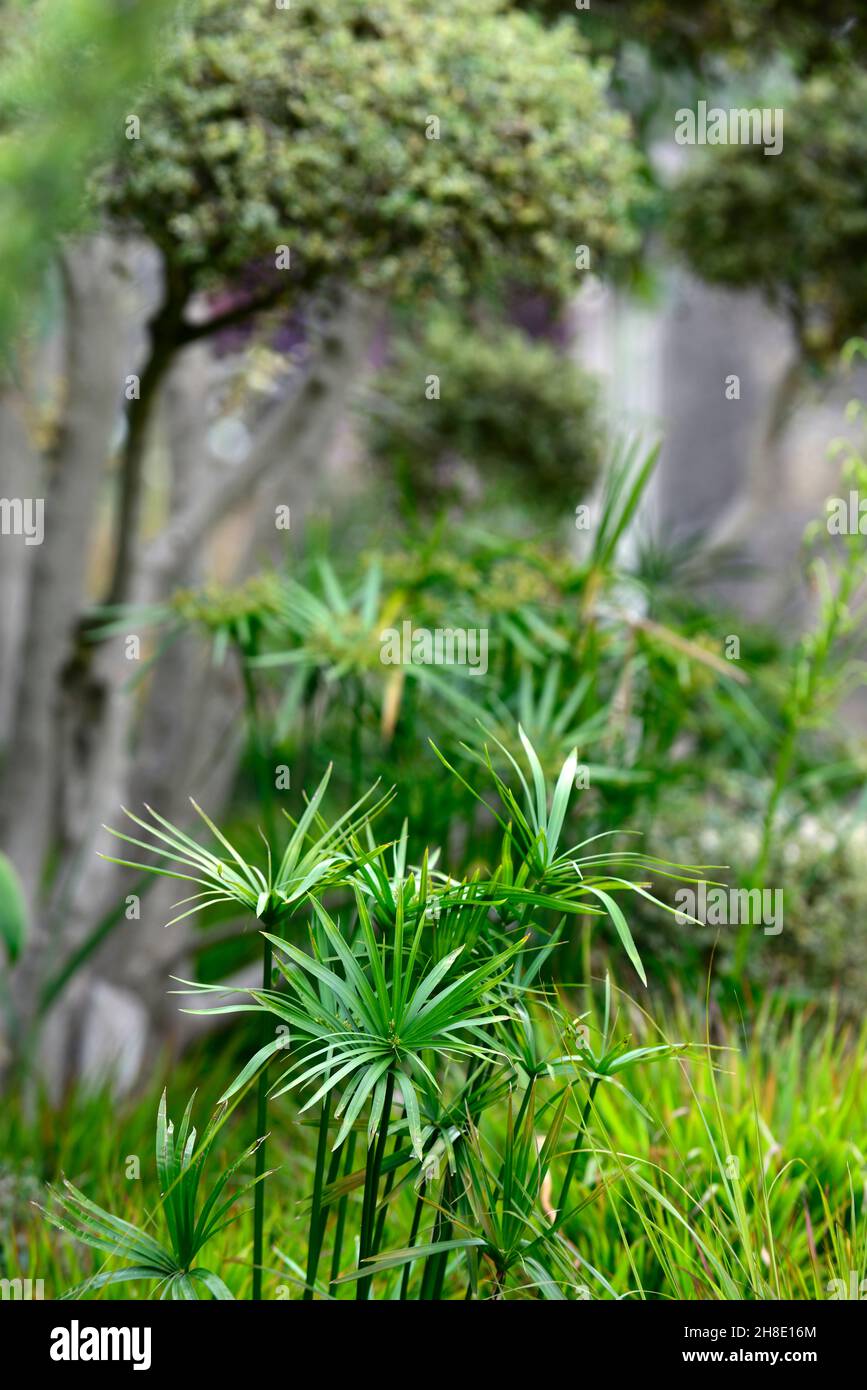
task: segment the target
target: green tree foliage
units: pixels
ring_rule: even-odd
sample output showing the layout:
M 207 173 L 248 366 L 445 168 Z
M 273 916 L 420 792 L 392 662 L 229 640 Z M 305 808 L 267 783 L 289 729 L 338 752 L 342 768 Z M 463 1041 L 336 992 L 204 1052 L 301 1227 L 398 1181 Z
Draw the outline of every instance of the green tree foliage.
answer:
M 421 336 L 402 338 L 392 364 L 379 375 L 370 409 L 368 440 L 374 455 L 400 479 L 408 478 L 412 492 L 420 489 L 432 500 L 442 500 L 460 476 L 451 465 L 469 464 L 480 472 L 485 483 L 523 484 L 552 499 L 562 508 L 565 488 L 569 499 L 584 497 L 598 470 L 602 445 L 595 382 L 549 344 L 531 341 L 517 329 L 466 330 L 447 313 L 432 317 Z M 439 399 L 428 399 L 425 383 L 435 375 L 438 379 Z
M 736 288 L 758 285 L 772 303 L 788 312 L 803 352 L 816 361 L 825 362 L 867 323 L 867 182 L 862 155 L 867 94 L 867 76 L 852 69 L 843 87 L 830 72 L 818 75 L 806 83 L 796 99 L 785 106 L 784 154 L 767 158 L 759 146 L 720 146 L 707 149 L 689 168 L 673 193 L 670 238 L 698 274 L 710 282 Z
M 700 70 L 719 58 L 734 67 L 748 68 L 782 52 L 799 72 L 807 72 L 841 59 L 860 59 L 867 53 L 867 24 L 857 0 L 734 0 L 592 0 L 585 11 L 578 11 L 572 0 L 525 0 L 526 8 L 554 22 L 574 22 L 595 49 L 611 49 L 628 39 L 648 47 L 660 64 L 686 66 Z
M 167 69 L 142 112 L 141 140 L 130 142 L 109 190 L 109 206 L 118 217 L 143 230 L 161 247 L 180 287 L 187 292 L 217 283 L 258 262 L 273 268 L 277 246 L 288 246 L 292 263 L 283 276 L 287 293 L 305 292 L 338 278 L 400 293 L 428 285 L 440 296 L 463 293 L 488 277 L 508 277 L 564 293 L 574 284 L 574 244 L 587 243 L 599 257 L 631 252 L 637 239 L 630 219 L 638 189 L 637 164 L 626 119 L 606 104 L 606 73 L 585 59 L 569 29 L 550 30 L 499 0 L 434 0 L 420 7 L 401 0 L 300 0 L 289 10 L 225 0 L 198 0 Z
M 66 0 L 63 5 L 5 0 L 0 6 L 0 340 L 5 343 L 21 317 L 26 294 L 35 292 L 50 262 L 56 238 L 80 225 L 84 208 L 84 185 L 89 172 L 122 136 L 124 115 L 149 70 L 161 24 L 175 6 L 175 0 L 137 0 L 120 5 L 114 0 Z

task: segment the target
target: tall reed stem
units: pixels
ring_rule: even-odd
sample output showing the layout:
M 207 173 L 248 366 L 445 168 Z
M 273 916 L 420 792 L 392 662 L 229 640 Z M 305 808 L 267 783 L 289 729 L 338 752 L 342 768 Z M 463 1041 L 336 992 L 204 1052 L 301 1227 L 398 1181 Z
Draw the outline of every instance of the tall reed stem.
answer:
M 315 1282 L 320 1258 L 327 1215 L 321 1208 L 331 1107 L 330 1092 L 323 1101 L 320 1118 L 308 1242 L 308 1256 L 305 1287 L 303 1297 L 304 1302 L 313 1299 Z
M 340 1199 L 338 1207 L 330 1276 L 329 1293 L 334 1297 L 336 1290 L 336 1280 L 339 1274 L 348 1202 L 348 1198 L 345 1194 Z M 345 1144 L 345 1161 L 343 1171 L 344 1178 L 350 1175 L 353 1168 L 356 1139 L 356 1132 L 351 1132 Z
M 424 1198 L 426 1182 L 422 1177 L 418 1191 L 411 1227 L 406 1247 L 410 1249 L 414 1247 L 417 1237 L 424 1205 Z M 399 1297 L 400 1301 L 406 1301 L 407 1297 L 411 1266 L 409 1261 L 404 1268 L 402 1276 Z
M 387 1138 L 394 1086 L 394 1075 L 389 1071 L 379 1132 L 375 1142 L 368 1150 L 359 1250 L 359 1263 L 373 1253 L 376 1213 L 380 1176 Z M 372 1274 L 357 1280 L 356 1300 L 367 1300 L 372 1279 Z
M 441 1294 L 444 1281 L 448 1251 L 428 1256 L 425 1262 L 418 1298 L 422 1301 L 436 1301 Z M 438 1244 L 448 1239 L 451 1225 L 447 1212 L 452 1198 L 452 1175 L 447 1168 L 444 1178 L 439 1208 L 437 1212 L 430 1244 Z
M 255 1151 L 255 1176 L 258 1181 L 254 1191 L 253 1279 L 252 1300 L 262 1299 L 264 1212 L 265 1181 L 262 1177 L 265 1171 L 265 1144 L 264 1140 L 267 1124 L 267 1071 L 263 1067 L 257 1085 L 256 1135 L 262 1140 Z M 271 945 L 263 939 L 263 990 L 269 990 L 271 983 L 272 955 Z M 269 1015 L 263 1015 L 260 1046 L 265 1046 L 270 1039 Z
M 567 1199 L 577 1165 L 580 1142 L 586 1132 L 588 1122 L 599 1083 L 598 1077 L 594 1077 L 591 1083 L 588 1097 L 583 1110 L 579 1127 L 575 1135 L 565 1177 L 561 1188 L 556 1218 L 553 1226 L 555 1230 L 562 1224 L 567 1214 Z
M 372 1249 L 370 1253 L 375 1255 L 379 1253 L 382 1244 L 387 1210 L 387 1200 L 392 1189 L 397 1171 L 396 1163 L 386 1175 L 383 1189 L 382 1208 L 376 1222 Z M 394 1137 L 392 1148 L 392 1156 L 396 1155 L 400 1150 L 402 1142 L 402 1136 L 399 1131 Z
M 266 837 L 270 846 L 275 847 L 274 811 L 265 733 L 260 714 L 255 685 L 247 660 L 248 654 L 239 644 L 239 653 L 245 696 L 245 708 L 249 735 L 253 747 L 256 779 L 266 827 Z M 258 1180 L 254 1191 L 253 1230 L 253 1270 L 252 1299 L 258 1301 L 262 1296 L 264 1245 L 265 1164 L 266 1148 L 264 1137 L 267 1127 L 267 1073 L 264 1067 L 257 1082 L 256 1138 L 261 1140 L 256 1151 L 255 1176 Z M 271 989 L 272 951 L 270 943 L 263 939 L 262 972 L 262 988 L 267 991 Z M 260 1046 L 265 1046 L 270 1039 L 268 1015 L 263 1015 Z

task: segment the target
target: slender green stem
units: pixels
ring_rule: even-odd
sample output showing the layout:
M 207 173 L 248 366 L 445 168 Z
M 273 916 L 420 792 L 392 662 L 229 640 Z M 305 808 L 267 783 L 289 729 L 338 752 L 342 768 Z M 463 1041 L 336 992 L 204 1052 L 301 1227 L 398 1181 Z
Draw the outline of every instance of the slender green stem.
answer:
M 394 1086 L 394 1073 L 389 1071 L 379 1132 L 375 1141 L 368 1150 L 359 1252 L 359 1263 L 373 1253 L 373 1242 L 380 1174 L 386 1145 Z M 372 1274 L 357 1281 L 356 1300 L 368 1299 Z
M 441 1294 L 445 1275 L 445 1262 L 447 1258 L 447 1252 L 440 1254 L 428 1256 L 425 1265 L 419 1296 L 420 1301 L 436 1301 Z M 430 1243 L 435 1244 L 448 1239 L 451 1223 L 446 1213 L 451 1197 L 451 1173 L 447 1170 L 443 1183 L 440 1206 L 438 1210 Z
M 359 1233 L 359 1265 L 367 1253 L 367 1232 L 374 1166 L 375 1151 L 378 1144 L 378 1140 L 368 1147 L 366 1163 L 361 1215 Z M 356 1297 L 363 1282 L 359 1280 L 356 1286 Z
M 265 732 L 260 715 L 255 683 L 247 660 L 248 654 L 239 643 L 238 652 L 243 679 L 248 735 L 253 746 L 257 781 L 268 842 L 272 847 L 275 843 L 274 810 Z M 261 1300 L 264 1245 L 264 1211 L 266 1182 L 262 1177 L 265 1171 L 265 1143 L 263 1137 L 266 1133 L 268 1112 L 267 1093 L 267 1072 L 263 1067 L 257 1086 L 256 1137 L 262 1140 L 256 1151 L 255 1176 L 261 1180 L 257 1183 L 254 1194 L 253 1277 L 252 1300 Z M 263 939 L 263 990 L 271 989 L 272 951 L 271 944 Z M 264 1046 L 270 1039 L 268 1015 L 263 1018 L 260 1045 Z
M 480 1116 L 485 1107 L 485 1102 L 483 1086 L 487 1073 L 492 1070 L 492 1063 L 488 1060 L 484 1060 L 476 1066 L 470 1078 L 474 1084 L 469 1103 L 470 1115 L 474 1123 L 478 1122 Z
M 321 1207 L 331 1107 L 330 1092 L 323 1101 L 320 1118 L 308 1240 L 308 1255 L 305 1290 L 303 1296 L 304 1301 L 312 1301 L 328 1212 Z
M 766 874 L 772 847 L 777 809 L 790 774 L 801 726 L 809 719 L 822 692 L 824 680 L 854 592 L 863 579 L 860 565 L 850 563 L 844 568 L 836 594 L 824 610 L 816 629 L 801 640 L 801 656 L 792 678 L 792 687 L 786 707 L 786 726 L 777 756 L 774 777 L 763 820 L 761 846 L 752 877 L 752 886 L 760 886 Z
M 255 1154 L 255 1175 L 258 1180 L 254 1193 L 253 1281 L 252 1300 L 261 1300 L 262 1294 L 264 1215 L 264 1197 L 265 1181 L 262 1177 L 265 1171 L 265 1145 L 264 1137 L 267 1125 L 267 1070 L 263 1067 L 258 1080 L 256 1123 L 257 1138 L 261 1139 Z M 271 984 L 272 952 L 271 945 L 263 937 L 263 989 L 268 990 Z M 265 1014 L 262 1021 L 261 1046 L 265 1045 L 270 1039 L 269 1015 Z
M 448 1252 L 444 1252 L 436 1257 L 437 1261 L 431 1297 L 432 1301 L 441 1301 L 449 1257 Z M 453 1229 L 453 1224 L 450 1220 L 446 1220 L 443 1224 L 440 1238 L 443 1242 L 452 1239 Z
M 524 1091 L 514 1123 L 513 1127 L 516 1134 L 520 1132 L 523 1121 L 529 1104 L 534 1094 L 537 1073 L 531 1074 L 527 1085 Z
M 591 1083 L 587 1100 L 583 1109 L 579 1127 L 575 1135 L 565 1177 L 561 1188 L 556 1217 L 551 1230 L 557 1230 L 567 1216 L 567 1199 L 577 1165 L 579 1154 L 579 1147 L 582 1139 L 586 1132 L 588 1122 L 599 1083 L 599 1077 L 594 1077 Z
M 329 1292 L 333 1297 L 336 1292 L 336 1280 L 340 1272 L 340 1266 L 348 1202 L 348 1198 L 345 1194 L 340 1199 L 338 1206 L 329 1287 Z M 343 1172 L 345 1177 L 352 1173 L 356 1140 L 356 1133 L 351 1132 L 345 1144 L 345 1160 Z
M 396 1163 L 386 1175 L 383 1190 L 382 1206 L 376 1224 L 371 1254 L 378 1254 L 381 1248 L 387 1211 L 387 1199 L 392 1189 L 398 1168 Z M 403 1137 L 399 1133 L 394 1136 L 392 1148 L 392 1156 L 396 1155 L 400 1149 Z
M 537 1077 L 534 1072 L 530 1077 L 529 1082 L 523 1093 L 517 1114 L 511 1126 L 513 1133 L 519 1134 L 529 1104 L 535 1093 L 535 1082 Z M 505 1167 L 505 1157 L 499 1166 L 497 1182 L 502 1183 Z M 509 1104 L 511 1110 L 511 1098 Z
M 772 783 L 763 818 L 760 848 L 749 882 L 751 887 L 763 887 L 769 866 L 774 842 L 779 806 L 790 777 L 797 750 L 800 730 L 811 718 L 826 686 L 826 673 L 847 615 L 853 594 L 862 577 L 860 566 L 849 563 L 843 571 L 837 592 L 824 609 L 817 628 L 801 640 L 800 656 L 792 677 L 792 684 L 785 710 L 786 723 L 777 755 Z M 736 942 L 733 971 L 736 980 L 743 976 L 752 923 L 746 921 L 740 925 Z
M 414 1247 L 417 1237 L 424 1205 L 424 1197 L 426 1182 L 423 1178 L 419 1187 L 409 1235 L 406 1248 L 410 1249 Z M 411 1268 L 411 1261 L 404 1266 L 401 1283 L 399 1297 L 400 1301 L 406 1302 Z

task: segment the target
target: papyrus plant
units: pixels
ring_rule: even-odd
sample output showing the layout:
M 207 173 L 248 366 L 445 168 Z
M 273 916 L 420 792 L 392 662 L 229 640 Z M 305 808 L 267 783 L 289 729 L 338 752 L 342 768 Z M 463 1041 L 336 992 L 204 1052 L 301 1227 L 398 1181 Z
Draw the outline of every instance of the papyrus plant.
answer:
M 666 866 L 633 852 L 588 853 L 584 844 L 564 849 L 564 829 L 573 786 L 575 755 L 568 758 L 550 787 L 528 738 L 522 735 L 533 786 L 514 763 L 525 796 L 522 803 L 487 762 L 506 809 L 500 855 L 491 870 L 460 882 L 431 867 L 426 851 L 417 867 L 409 863 L 406 829 L 390 852 L 354 827 L 346 842 L 353 902 L 335 915 L 312 895 L 307 946 L 265 932 L 283 979 L 280 988 L 246 990 L 244 1002 L 223 1001 L 224 987 L 183 982 L 184 988 L 205 998 L 206 1012 L 260 1012 L 271 1017 L 273 1031 L 223 1094 L 229 1101 L 278 1057 L 282 1063 L 271 1092 L 299 1094 L 305 1111 L 319 1107 L 318 1134 L 305 1269 L 297 1271 L 306 1298 L 335 1291 L 350 1277 L 360 1298 L 368 1297 L 396 1195 L 411 1174 L 420 1198 L 406 1248 L 428 1250 L 421 1297 L 441 1296 L 447 1256 L 479 1247 L 480 1237 L 455 1238 L 453 1213 L 466 1209 L 465 1183 L 482 1179 L 482 1170 L 454 1159 L 462 1144 L 476 1145 L 484 1115 L 503 1095 L 501 1082 L 522 1092 L 511 1144 L 520 1146 L 538 1075 L 556 1075 L 563 1118 L 570 1112 L 573 1088 L 599 1058 L 560 1046 L 540 1069 L 529 1069 L 520 1027 L 568 920 L 578 915 L 609 917 L 642 979 L 641 961 L 616 897 L 633 890 L 654 898 L 645 884 L 625 875 L 660 864 L 660 871 L 694 879 L 698 870 Z M 354 1271 L 341 1269 L 349 1196 L 363 1188 Z M 328 1290 L 319 1278 L 319 1263 L 332 1215 L 334 1240 Z M 513 1247 L 487 1241 L 501 1278 L 511 1269 Z M 437 1212 L 430 1241 L 417 1239 L 424 1206 Z M 561 1205 L 565 1210 L 576 1163 L 570 1156 L 562 1179 Z M 557 1161 L 562 1117 L 553 1128 L 545 1165 Z M 450 1154 L 441 1181 L 433 1158 L 444 1137 Z M 366 1141 L 366 1159 L 360 1171 L 353 1168 L 356 1140 Z M 573 1155 L 588 1120 L 586 1106 L 569 1153 Z M 558 1016 L 554 1031 L 564 1036 L 568 1024 Z M 457 1112 L 449 1103 L 456 1093 L 463 1098 Z M 553 1267 L 564 1270 L 558 1245 Z
M 303 901 L 344 880 L 354 863 L 353 836 L 363 818 L 367 824 L 388 801 L 387 795 L 373 803 L 370 792 L 329 825 L 318 814 L 332 772 L 329 767 L 298 821 L 283 813 L 292 828 L 283 849 L 263 838 L 264 851 L 258 863 L 246 858 L 194 801 L 192 806 L 211 832 L 221 852 L 216 853 L 147 806 L 148 821 L 129 811 L 124 812 L 147 838 L 111 831 L 116 837 L 157 858 L 157 863 L 114 858 L 112 862 L 195 884 L 198 890 L 176 904 L 183 909 L 168 925 L 218 904 L 234 903 L 270 931 L 262 933 L 263 984 L 271 984 L 273 932 L 280 933 Z M 256 1192 L 254 1210 L 254 1298 L 260 1297 L 264 1215 L 264 1141 L 257 1149 L 257 1177 L 263 1179 Z M 267 1125 L 267 1093 L 263 1078 L 257 1094 L 257 1139 L 263 1141 Z
M 366 1110 L 367 1159 L 359 1258 L 363 1261 L 376 1252 L 374 1224 L 384 1150 L 397 1086 L 413 1155 L 421 1162 L 424 1148 L 418 1089 L 435 1092 L 439 1086 L 430 1059 L 459 1058 L 466 1062 L 495 1058 L 497 1049 L 489 1028 L 500 1018 L 496 986 L 507 977 L 511 961 L 525 943 L 520 939 L 501 950 L 472 955 L 459 946 L 437 962 L 432 959 L 428 940 L 431 929 L 422 911 L 411 925 L 405 922 L 400 897 L 394 933 L 375 933 L 363 894 L 355 892 L 358 929 L 354 936 L 342 932 L 340 925 L 317 901 L 312 904 L 316 920 L 309 951 L 271 937 L 285 985 L 284 991 L 250 991 L 257 1005 L 283 1024 L 285 1030 L 254 1055 L 222 1097 L 230 1100 L 272 1056 L 285 1052 L 286 1028 L 293 1041 L 292 1060 L 275 1081 L 274 1093 L 309 1090 L 302 1112 L 320 1104 L 320 1134 L 327 1135 L 332 1119 L 337 1131 L 330 1148 L 338 1151 Z M 324 1138 L 317 1158 L 316 1188 L 321 1192 Z M 315 1246 L 320 1217 L 314 1212 L 312 1240 Z M 359 1281 L 359 1297 L 365 1297 L 369 1280 Z M 250 1006 L 229 1004 L 221 1007 L 225 1013 Z M 310 1290 L 316 1277 L 315 1261 L 307 1279 Z
M 53 1207 L 44 1214 L 52 1224 L 109 1258 L 119 1257 L 126 1262 L 119 1268 L 102 1270 L 62 1296 L 71 1299 L 123 1282 L 156 1281 L 161 1299 L 197 1300 L 203 1292 L 218 1300 L 230 1300 L 234 1297 L 218 1274 L 197 1262 L 205 1246 L 241 1214 L 231 1209 L 246 1192 L 263 1184 L 266 1174 L 262 1172 L 235 1192 L 226 1192 L 232 1176 L 262 1144 L 259 1140 L 224 1170 L 209 1189 L 203 1192 L 203 1181 L 210 1152 L 221 1127 L 222 1113 L 214 1114 L 197 1146 L 197 1132 L 192 1123 L 193 1095 L 189 1100 L 177 1132 L 167 1116 L 166 1095 L 163 1091 L 156 1119 L 156 1166 L 161 1198 L 158 1210 L 165 1237 L 162 1242 L 142 1226 L 136 1226 L 117 1217 L 90 1200 L 67 1179 L 61 1187 L 52 1188 Z

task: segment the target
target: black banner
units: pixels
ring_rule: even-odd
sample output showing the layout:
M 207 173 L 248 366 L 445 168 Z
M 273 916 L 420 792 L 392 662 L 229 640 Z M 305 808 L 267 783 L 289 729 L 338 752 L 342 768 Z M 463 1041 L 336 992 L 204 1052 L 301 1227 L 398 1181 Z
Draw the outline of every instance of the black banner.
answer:
M 328 1308 L 322 1303 L 199 1303 L 3 1301 L 0 1305 L 0 1327 L 28 1365 L 52 1380 L 95 1378 L 122 1373 L 163 1376 L 178 1373 L 266 1376 L 285 1373 L 325 1348 L 329 1380 L 344 1359 L 348 1375 L 372 1364 L 384 1337 L 396 1346 L 409 1330 L 423 1338 L 444 1317 L 457 1316 L 462 1330 L 483 1337 L 497 1309 L 456 1311 L 452 1304 L 383 1306 L 377 1315 L 375 1302 L 364 1303 L 364 1324 L 354 1324 L 351 1302 Z M 732 1303 L 620 1302 L 571 1302 L 562 1306 L 511 1303 L 508 1336 L 461 1345 L 460 1363 L 490 1369 L 499 1358 L 512 1357 L 526 1327 L 545 1340 L 527 1348 L 532 1362 L 542 1347 L 545 1372 L 555 1357 L 579 1375 L 585 1357 L 604 1361 L 617 1372 L 664 1373 L 679 1369 L 699 1380 L 710 1369 L 761 1368 L 771 1374 L 797 1366 L 823 1375 L 858 1363 L 863 1349 L 864 1315 L 857 1301 L 832 1299 L 822 1302 Z M 406 1373 L 417 1374 L 415 1357 L 425 1344 L 418 1339 Z M 334 1336 L 348 1316 L 354 1330 L 350 1337 Z M 438 1344 L 426 1366 L 435 1374 Z

